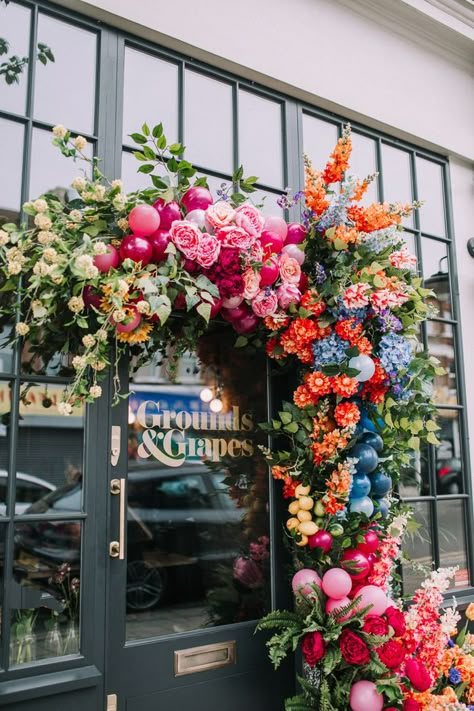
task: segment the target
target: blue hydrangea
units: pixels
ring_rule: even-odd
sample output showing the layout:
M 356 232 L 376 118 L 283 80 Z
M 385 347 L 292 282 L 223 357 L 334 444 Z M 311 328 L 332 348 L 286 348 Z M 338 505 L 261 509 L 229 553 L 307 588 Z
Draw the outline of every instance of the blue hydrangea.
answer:
M 346 359 L 346 355 L 345 351 L 348 346 L 347 341 L 343 340 L 333 332 L 331 335 L 326 338 L 316 341 L 313 346 L 313 350 L 315 361 L 315 369 L 317 370 L 322 366 L 331 364 L 335 364 L 339 365 L 342 361 Z
M 369 233 L 365 233 L 362 237 L 362 242 L 365 247 L 375 254 L 379 254 L 388 247 L 394 247 L 402 244 L 403 240 L 401 234 L 396 225 L 392 225 L 392 226 L 378 230 L 373 231 Z
M 402 329 L 402 324 L 400 320 L 387 308 L 380 311 L 377 317 L 377 321 L 380 328 L 383 333 L 388 333 L 386 332 L 392 331 L 396 332 Z
M 412 343 L 404 337 L 391 332 L 383 336 L 379 344 L 378 355 L 381 365 L 388 374 L 392 371 L 396 373 L 408 367 L 413 357 Z
M 457 669 L 453 667 L 449 672 L 449 679 L 452 684 L 456 684 L 460 683 L 461 679 L 461 674 L 458 669 Z
M 350 309 L 345 307 L 341 297 L 339 297 L 337 301 L 337 309 L 329 309 L 329 312 L 337 318 L 337 320 L 355 318 L 359 323 L 365 320 L 369 312 L 369 308 L 365 307 Z

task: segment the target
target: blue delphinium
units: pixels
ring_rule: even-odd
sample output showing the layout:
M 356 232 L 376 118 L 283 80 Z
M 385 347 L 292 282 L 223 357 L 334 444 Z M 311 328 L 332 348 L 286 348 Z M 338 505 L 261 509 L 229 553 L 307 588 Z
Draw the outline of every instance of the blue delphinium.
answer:
M 383 336 L 379 344 L 378 355 L 381 365 L 387 373 L 395 372 L 395 374 L 401 370 L 406 369 L 410 363 L 413 357 L 413 351 L 411 342 L 405 337 L 393 333 L 389 333 Z
M 326 338 L 316 341 L 313 346 L 313 350 L 315 362 L 315 369 L 317 370 L 322 366 L 332 364 L 339 364 L 347 357 L 345 352 L 348 345 L 347 341 L 342 339 L 334 333 Z
M 452 684 L 456 684 L 460 683 L 462 677 L 461 674 L 458 669 L 457 669 L 453 667 L 449 672 L 449 679 Z
M 315 262 L 313 266 L 314 281 L 317 285 L 321 284 L 326 280 L 327 276 L 324 268 L 323 265 L 318 262 Z

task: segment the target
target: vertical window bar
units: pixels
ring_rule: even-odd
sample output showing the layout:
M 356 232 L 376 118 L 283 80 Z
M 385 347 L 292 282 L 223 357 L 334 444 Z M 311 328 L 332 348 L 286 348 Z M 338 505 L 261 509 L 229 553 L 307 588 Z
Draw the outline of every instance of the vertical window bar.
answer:
M 178 66 L 178 141 L 183 145 L 185 145 L 184 127 L 185 94 L 185 71 L 184 62 L 181 61 Z M 161 117 L 157 117 L 158 120 Z
M 235 171 L 239 166 L 239 157 L 240 153 L 239 138 L 239 84 L 234 81 L 232 88 L 233 119 L 233 170 Z
M 379 175 L 377 179 L 377 184 L 378 200 L 383 203 L 384 201 L 383 171 L 382 148 L 382 142 L 379 137 L 376 141 L 376 165 L 377 171 Z

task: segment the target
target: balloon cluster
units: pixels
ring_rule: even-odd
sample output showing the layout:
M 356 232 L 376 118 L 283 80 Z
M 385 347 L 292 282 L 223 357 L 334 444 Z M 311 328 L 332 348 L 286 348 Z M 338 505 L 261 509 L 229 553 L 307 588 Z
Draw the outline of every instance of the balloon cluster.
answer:
M 382 437 L 374 431 L 366 430 L 361 433 L 356 444 L 351 450 L 350 455 L 358 460 L 355 465 L 356 471 L 353 477 L 352 487 L 349 498 L 350 502 L 349 510 L 353 513 L 362 513 L 369 517 L 377 512 L 381 513 L 382 518 L 386 518 L 389 508 L 388 502 L 383 498 L 392 490 L 392 479 L 379 468 L 379 455 L 382 451 L 384 445 Z M 367 420 L 362 417 L 360 422 L 362 429 L 367 424 Z

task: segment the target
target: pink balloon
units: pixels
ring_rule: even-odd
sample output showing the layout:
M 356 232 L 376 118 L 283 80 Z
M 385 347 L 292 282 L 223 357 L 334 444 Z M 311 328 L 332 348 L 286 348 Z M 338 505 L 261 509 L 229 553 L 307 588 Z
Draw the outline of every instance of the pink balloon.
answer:
M 361 598 L 356 609 L 360 610 L 371 605 L 373 606 L 368 610 L 367 614 L 374 615 L 382 615 L 388 607 L 387 597 L 384 591 L 379 587 L 375 585 L 365 585 L 359 591 L 357 597 Z
M 211 193 L 205 188 L 201 186 L 195 186 L 188 189 L 181 198 L 181 203 L 185 208 L 188 213 L 196 209 L 206 210 L 209 205 L 213 204 L 213 199 Z
M 200 229 L 202 229 L 209 233 L 214 233 L 214 228 L 211 224 L 207 219 L 206 215 L 206 211 L 201 209 L 195 209 L 186 214 L 186 220 L 192 222 Z
M 341 560 L 341 565 L 349 574 L 353 580 L 360 580 L 367 577 L 371 568 L 368 558 L 363 552 L 355 549 L 347 549 L 344 553 Z
M 116 248 L 112 245 L 106 245 L 107 251 L 105 254 L 95 256 L 93 261 L 98 270 L 103 273 L 107 273 L 111 268 L 116 268 L 119 263 L 119 254 Z
M 132 209 L 129 215 L 128 220 L 130 228 L 134 234 L 140 237 L 148 236 L 157 230 L 160 225 L 160 216 L 153 206 L 145 204 L 141 204 Z
M 264 226 L 264 230 L 271 231 L 279 234 L 282 239 L 285 240 L 288 230 L 287 224 L 283 218 L 278 216 L 271 215 L 265 218 Z
M 293 258 L 297 261 L 300 266 L 302 265 L 305 259 L 305 255 L 303 251 L 295 244 L 289 244 L 282 247 L 282 252 Z
M 266 254 L 277 254 L 281 252 L 283 245 L 283 238 L 277 232 L 264 229 L 261 234 L 260 238 L 260 242 Z
M 294 244 L 299 244 L 305 241 L 307 237 L 307 232 L 303 225 L 296 223 L 290 223 L 288 226 L 287 235 L 285 241 L 285 245 Z
M 383 707 L 384 702 L 382 693 L 377 693 L 376 686 L 373 682 L 362 680 L 355 683 L 351 688 L 349 701 L 352 711 L 380 711 Z
M 355 611 L 349 611 L 345 616 L 339 616 L 336 614 L 338 609 L 339 610 L 345 607 L 350 604 L 351 600 L 347 597 L 344 597 L 340 599 L 335 599 L 331 598 L 327 600 L 325 610 L 327 614 L 334 613 L 336 618 L 340 623 L 350 618 Z
M 305 568 L 305 569 L 300 570 L 293 576 L 292 583 L 292 589 L 295 594 L 298 593 L 306 597 L 314 596 L 314 591 L 311 586 L 316 586 L 321 587 L 321 579 L 315 570 Z
M 241 304 L 243 300 L 243 296 L 239 295 L 236 295 L 238 296 L 223 298 L 222 301 L 222 307 L 230 309 L 238 306 Z
M 322 588 L 324 592 L 328 597 L 336 599 L 341 599 L 345 597 L 350 593 L 352 586 L 352 580 L 347 572 L 340 568 L 330 568 L 324 575 L 322 579 Z

